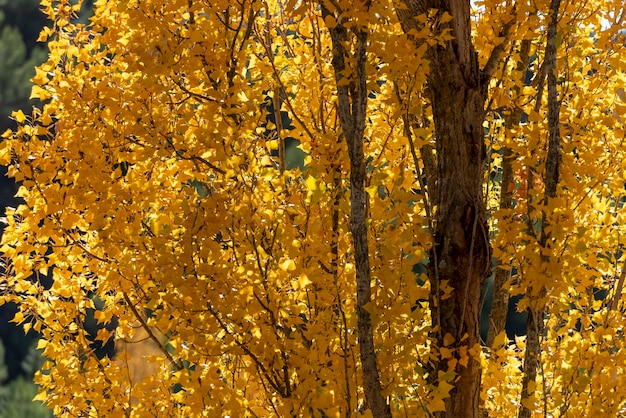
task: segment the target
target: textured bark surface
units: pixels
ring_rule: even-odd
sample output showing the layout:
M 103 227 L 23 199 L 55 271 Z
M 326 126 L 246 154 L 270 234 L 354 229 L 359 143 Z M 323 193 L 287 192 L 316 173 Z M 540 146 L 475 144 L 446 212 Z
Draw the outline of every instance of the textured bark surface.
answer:
M 434 215 L 434 247 L 430 254 L 429 273 L 431 284 L 430 299 L 434 326 L 433 339 L 434 347 L 443 347 L 453 336 L 454 342 L 447 348 L 456 348 L 457 355 L 463 347 L 469 348 L 480 346 L 479 321 L 482 285 L 491 268 L 491 252 L 488 240 L 483 193 L 486 155 L 483 123 L 485 119 L 484 105 L 487 97 L 487 82 L 495 69 L 501 49 L 495 51 L 481 72 L 471 38 L 470 11 L 470 0 L 405 0 L 395 8 L 405 32 L 422 29 L 414 17 L 436 8 L 440 16 L 447 11 L 454 19 L 440 29 L 451 28 L 454 39 L 445 44 L 431 47 L 426 55 L 430 62 L 430 72 L 428 78 L 428 96 L 431 102 L 435 129 L 437 164 L 437 195 L 433 196 L 436 207 Z M 478 359 L 470 358 L 466 366 L 458 364 L 455 370 L 454 388 L 446 400 L 446 411 L 437 415 L 443 417 L 480 417 L 480 397 L 481 367 Z M 440 372 L 448 372 L 448 360 L 434 361 L 430 374 L 435 385 Z M 449 297 L 444 297 L 442 289 L 447 286 L 454 288 Z M 421 40 L 415 40 L 416 46 L 420 45 Z
M 366 74 L 365 69 L 368 35 L 365 28 L 352 28 L 350 33 L 339 17 L 340 11 L 332 12 L 321 3 L 323 17 L 331 15 L 337 19 L 338 23 L 335 27 L 329 28 L 331 34 L 333 49 L 332 63 L 337 84 L 338 104 L 338 111 L 343 134 L 347 145 L 350 162 L 350 178 L 351 232 L 353 241 L 356 279 L 358 334 L 360 357 L 363 374 L 363 385 L 367 404 L 375 418 L 391 418 L 390 407 L 382 393 L 373 336 L 373 329 L 371 317 L 365 306 L 371 299 L 371 285 L 367 225 L 367 194 L 365 190 L 366 171 L 363 147 L 367 98 Z M 346 60 L 350 58 L 354 58 L 356 64 L 352 82 L 345 84 L 340 82 L 345 75 Z M 356 42 L 354 55 L 350 56 L 346 46 L 351 38 Z
M 431 70 L 432 75 L 429 86 L 437 141 L 438 195 L 436 199 L 435 225 L 434 232 L 435 246 L 431 256 L 430 272 L 432 312 L 438 347 L 445 346 L 444 340 L 449 334 L 456 339 L 452 346 L 458 349 L 462 346 L 473 347 L 480 343 L 479 328 L 479 317 L 482 286 L 490 264 L 490 254 L 485 219 L 485 208 L 483 203 L 482 184 L 485 156 L 483 140 L 484 100 L 478 80 L 477 66 L 469 66 L 466 71 L 453 54 L 446 50 L 440 50 L 438 60 L 433 60 Z M 446 417 L 471 417 L 478 416 L 481 369 L 477 359 L 470 359 L 466 367 L 458 366 L 456 372 L 458 380 L 446 403 Z M 435 372 L 448 371 L 447 360 L 435 365 Z M 442 288 L 446 284 L 454 289 L 450 297 L 444 298 Z M 465 334 L 469 337 L 461 341 Z

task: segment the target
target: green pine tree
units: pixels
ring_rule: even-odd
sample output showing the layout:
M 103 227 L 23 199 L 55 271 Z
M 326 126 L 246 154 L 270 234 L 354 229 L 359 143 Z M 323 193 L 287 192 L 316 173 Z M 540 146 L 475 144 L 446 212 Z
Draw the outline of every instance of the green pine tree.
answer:
M 13 110 L 20 108 L 26 110 L 36 102 L 29 100 L 31 85 L 30 80 L 35 74 L 34 67 L 44 61 L 46 57 L 45 45 L 35 44 L 38 34 L 45 21 L 45 17 L 39 10 L 39 0 L 0 0 L 0 78 L 0 133 L 12 125 L 9 116 Z M 35 335 L 24 335 L 23 330 L 10 324 L 2 323 L 0 337 L 0 418 L 37 418 L 52 417 L 52 413 L 40 403 L 32 401 L 37 392 L 37 387 L 32 381 L 34 373 L 42 363 L 41 355 L 35 348 Z M 15 184 L 2 176 L 0 180 L 0 213 L 4 212 L 4 206 L 15 206 Z M 0 320 L 5 321 L 11 317 L 12 310 L 10 306 L 5 306 L 0 313 Z
M 29 101 L 31 86 L 30 80 L 35 74 L 34 67 L 44 61 L 46 53 L 42 47 L 36 47 L 30 51 L 28 51 L 20 30 L 13 26 L 5 24 L 5 13 L 0 9 L 0 56 L 4 58 L 0 62 L 0 114 L 2 118 L 0 128 L 4 130 L 10 126 L 10 121 L 7 117 L 14 110 L 18 108 L 28 109 L 33 103 Z
M 8 375 L 8 370 L 5 363 L 5 348 L 0 339 L 0 418 L 50 418 L 53 416 L 51 411 L 47 409 L 40 402 L 33 402 L 33 398 L 37 393 L 37 387 L 32 381 L 32 373 L 29 378 L 22 376 L 17 376 L 19 377 L 5 385 Z M 23 365 L 30 373 L 37 367 L 40 357 L 33 346 L 25 358 Z

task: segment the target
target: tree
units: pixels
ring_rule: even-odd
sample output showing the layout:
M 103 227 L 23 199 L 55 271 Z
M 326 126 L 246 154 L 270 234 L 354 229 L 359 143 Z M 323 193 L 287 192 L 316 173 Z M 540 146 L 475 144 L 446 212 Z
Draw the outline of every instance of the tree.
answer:
M 14 2 L 0 1 L 0 54 L 3 58 L 0 62 L 0 132 L 15 126 L 15 122 L 9 119 L 11 113 L 16 107 L 28 108 L 35 102 L 28 99 L 31 88 L 30 78 L 35 74 L 34 66 L 45 61 L 46 53 L 42 45 L 35 45 L 35 41 L 45 21 L 45 17 L 38 9 L 39 5 L 36 0 Z M 11 303 L 0 308 L 0 343 L 4 348 L 0 353 L 1 370 L 6 370 L 8 374 L 0 379 L 0 417 L 51 415 L 41 404 L 33 404 L 32 398 L 38 390 L 32 381 L 34 370 L 28 366 L 37 364 L 39 353 L 35 351 L 37 337 L 34 331 L 25 336 L 21 327 L 9 322 L 16 312 L 16 307 Z M 9 206 L 13 207 L 18 206 L 14 197 L 18 186 L 10 179 L 6 177 L 6 167 L 0 167 L 0 205 L 3 216 L 5 207 Z M 4 229 L 0 224 L 0 232 Z
M 0 64 L 0 112 L 7 117 L 15 108 L 33 105 L 28 98 L 31 86 L 29 80 L 35 74 L 34 67 L 45 60 L 45 51 L 41 46 L 31 47 L 24 42 L 21 28 L 12 24 L 11 19 L 6 18 L 6 13 L 4 9 L 4 5 L 0 3 L 0 26 L 0 52 L 3 57 L 2 64 Z M 0 127 L 4 130 L 11 126 L 9 118 L 1 120 Z M 20 10 L 23 16 L 29 16 L 28 9 L 24 5 Z M 37 22 L 30 13 L 31 22 Z M 41 29 L 42 24 L 37 26 L 37 30 Z
M 2 300 L 20 303 L 15 321 L 39 332 L 47 361 L 36 378 L 43 391 L 37 396 L 57 413 L 142 416 L 429 416 L 450 417 L 559 415 L 617 416 L 625 406 L 622 289 L 626 275 L 623 236 L 624 38 L 620 31 L 625 11 L 620 1 L 576 3 L 547 2 L 387 1 L 221 1 L 211 2 L 97 2 L 89 25 L 74 20 L 81 6 L 69 1 L 43 2 L 53 24 L 40 35 L 51 42 L 49 60 L 37 69 L 32 95 L 45 103 L 28 114 L 16 110 L 17 130 L 4 132 L 0 158 L 21 186 L 18 193 L 26 202 L 8 214 L 1 248 L 8 260 Z M 508 341 L 503 322 L 508 296 L 524 295 L 516 308 L 528 312 L 528 336 Z M 494 280 L 496 296 L 488 341 L 481 341 L 479 331 L 482 294 L 486 280 Z M 139 339 L 150 341 L 148 374 L 132 372 L 130 347 Z M 98 356 L 85 322 L 92 317 L 102 325 L 95 338 L 116 343 L 114 358 Z M 304 169 L 287 168 L 285 137 L 296 138 L 306 155 Z M 54 284 L 45 287 L 38 275 L 51 273 Z M 282 125 L 285 111 L 294 129 Z
M 4 418 L 17 418 L 26 416 L 31 417 L 52 417 L 51 411 L 46 409 L 41 403 L 36 403 L 32 402 L 33 397 L 37 394 L 37 388 L 32 382 L 27 380 L 21 374 L 18 378 L 8 382 L 9 372 L 4 360 L 5 348 L 1 340 L 0 343 L 0 385 L 0 415 Z M 30 379 L 37 368 L 38 357 L 35 351 L 31 350 L 21 366 L 25 370 L 30 373 Z

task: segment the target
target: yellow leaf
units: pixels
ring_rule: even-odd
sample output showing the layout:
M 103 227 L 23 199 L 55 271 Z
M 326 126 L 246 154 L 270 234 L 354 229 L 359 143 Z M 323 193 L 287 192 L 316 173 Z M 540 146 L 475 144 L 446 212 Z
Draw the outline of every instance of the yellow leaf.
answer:
M 38 85 L 42 85 L 46 84 L 49 80 L 47 71 L 42 70 L 41 68 L 37 67 L 36 69 L 35 67 L 36 75 L 30 80 L 34 83 Z
M 24 316 L 22 312 L 21 311 L 17 311 L 12 321 L 10 321 L 19 324 L 23 322 L 24 320 Z
M 49 37 L 52 33 L 52 29 L 49 27 L 44 27 L 40 33 L 37 39 L 37 42 L 43 42 L 47 41 Z
M 259 254 L 260 257 L 265 259 L 266 257 L 267 259 L 268 255 L 262 246 L 258 245 L 260 246 L 257 246 L 257 250 Z
M 449 22 L 454 19 L 453 18 L 448 12 L 444 12 L 442 16 L 440 17 L 440 21 L 441 23 L 445 23 Z
M 11 148 L 9 145 L 8 141 L 5 140 L 0 142 L 0 164 L 3 165 L 7 165 L 11 163 Z
M 313 282 L 310 280 L 306 274 L 301 274 L 298 278 L 298 285 L 300 289 L 304 289 L 305 288 Z
M 317 180 L 312 176 L 308 176 L 305 181 L 306 186 L 309 191 L 314 191 L 318 189 L 317 182 Z
M 443 398 L 448 397 L 450 392 L 454 387 L 455 386 L 451 384 L 444 380 L 445 381 L 440 381 L 438 387 L 438 391 L 441 397 Z
M 445 347 L 440 347 L 439 352 L 440 350 L 441 358 L 443 359 L 452 358 L 453 352 L 454 351 L 450 349 Z
M 38 99 L 43 101 L 49 99 L 52 95 L 47 91 L 41 87 L 37 85 L 33 85 L 29 99 Z
M 281 270 L 286 271 L 292 271 L 296 269 L 296 266 L 294 261 L 290 259 L 285 259 L 280 265 Z
M 535 407 L 535 403 L 533 397 L 531 396 L 532 397 L 524 398 L 521 401 L 521 402 L 524 407 L 530 410 L 533 410 Z
M 47 399 L 47 395 L 45 391 L 41 390 L 39 390 L 39 391 L 32 400 L 34 401 L 41 402 L 45 402 Z
M 274 167 L 274 164 L 270 156 L 266 155 L 264 155 L 261 160 L 261 165 L 263 165 L 265 167 Z
M 242 91 L 237 94 L 239 101 L 244 102 L 250 101 L 248 100 L 250 99 L 246 96 L 245 92 Z
M 508 342 L 508 338 L 505 331 L 501 331 L 494 339 L 493 346 L 495 347 L 499 347 L 504 345 L 504 344 Z
M 19 123 L 22 123 L 27 119 L 21 109 L 17 111 L 13 111 L 11 114 L 11 115 L 15 121 Z
M 324 18 L 325 26 L 326 24 L 327 28 L 331 29 L 337 26 L 337 22 L 334 16 L 330 15 L 329 15 Z
M 434 412 L 445 411 L 445 403 L 443 399 L 438 397 L 434 397 L 428 404 L 429 408 L 428 408 L 430 412 Z

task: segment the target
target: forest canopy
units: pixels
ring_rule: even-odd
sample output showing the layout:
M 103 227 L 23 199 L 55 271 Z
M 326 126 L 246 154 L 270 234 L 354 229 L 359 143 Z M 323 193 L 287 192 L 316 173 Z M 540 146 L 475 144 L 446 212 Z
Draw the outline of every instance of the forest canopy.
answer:
M 41 399 L 60 416 L 297 416 L 338 417 L 619 416 L 626 409 L 623 290 L 626 272 L 624 205 L 625 9 L 622 0 L 552 1 L 380 0 L 96 1 L 89 23 L 79 19 L 80 1 L 42 0 L 42 9 L 51 20 L 38 39 L 49 43 L 48 60 L 36 69 L 31 95 L 42 105 L 12 112 L 18 128 L 2 133 L 0 161 L 19 185 L 20 206 L 7 209 L 1 248 L 6 271 L 0 282 L 0 304 L 15 302 L 20 308 L 13 321 L 38 332 L 46 361 L 36 376 Z M 516 309 L 528 315 L 526 335 L 509 338 L 504 330 L 509 297 L 519 298 Z M 492 304 L 487 335 L 480 336 L 480 314 L 484 303 Z M 297 145 L 304 156 L 302 164 L 291 164 L 286 150 Z M 115 345 L 114 356 L 98 351 L 106 343 Z

